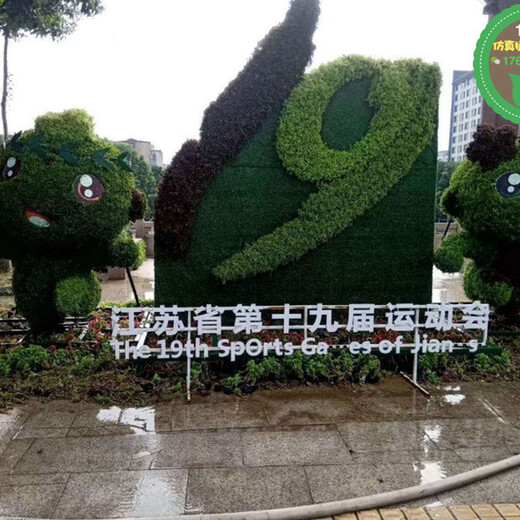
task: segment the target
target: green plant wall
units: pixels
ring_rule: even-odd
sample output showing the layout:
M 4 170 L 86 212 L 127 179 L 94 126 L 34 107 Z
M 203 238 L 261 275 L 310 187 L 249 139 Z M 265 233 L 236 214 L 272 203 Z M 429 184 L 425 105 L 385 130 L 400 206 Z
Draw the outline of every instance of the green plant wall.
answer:
M 273 112 L 255 136 L 230 165 L 223 167 L 206 189 L 195 214 L 188 250 L 182 257 L 172 255 L 166 247 L 156 246 L 156 303 L 185 305 L 255 303 L 260 304 L 305 303 L 402 302 L 424 303 L 431 300 L 432 266 L 436 169 L 436 116 L 439 82 L 438 69 L 415 60 L 403 61 L 400 65 L 357 58 L 345 58 L 322 72 L 335 74 L 334 67 L 344 76 L 335 86 L 317 125 L 325 148 L 346 154 L 365 145 L 367 135 L 373 140 L 362 155 L 358 167 L 352 169 L 363 187 L 370 186 L 376 193 L 358 194 L 354 205 L 348 201 L 349 192 L 355 193 L 356 178 L 339 180 L 307 179 L 289 164 L 280 144 L 282 111 Z M 322 196 L 321 192 L 340 182 L 346 198 L 341 191 L 326 215 L 311 216 L 311 224 L 319 221 L 314 238 L 305 244 L 308 234 L 289 243 L 275 235 L 289 223 L 308 220 L 305 212 L 309 201 Z M 386 107 L 395 117 L 386 121 L 381 117 L 386 99 L 391 103 L 411 100 L 413 105 Z M 378 156 L 387 149 L 392 152 L 392 161 L 377 171 Z M 386 87 L 403 86 L 385 98 L 384 77 L 389 77 Z M 328 214 L 341 221 L 326 231 Z M 367 182 L 366 171 L 374 176 L 375 182 Z M 393 175 L 379 183 L 382 175 Z M 319 172 L 310 168 L 310 177 Z M 373 129 L 380 129 L 374 140 Z

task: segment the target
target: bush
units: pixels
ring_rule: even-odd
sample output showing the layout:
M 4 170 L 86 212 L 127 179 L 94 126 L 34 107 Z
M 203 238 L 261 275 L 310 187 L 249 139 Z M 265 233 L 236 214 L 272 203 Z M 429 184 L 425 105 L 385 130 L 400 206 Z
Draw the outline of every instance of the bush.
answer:
M 463 267 L 465 252 L 465 238 L 463 234 L 457 234 L 455 235 L 451 235 L 445 238 L 442 243 L 442 247 L 438 249 L 435 255 L 435 265 L 444 272 L 453 273 L 459 272 Z
M 9 375 L 10 371 L 10 367 L 7 360 L 5 356 L 1 355 L 0 356 L 0 377 L 6 377 Z
M 499 308 L 505 305 L 510 301 L 512 294 L 512 288 L 506 282 L 495 282 L 487 283 L 481 279 L 481 272 L 477 267 L 474 262 L 471 262 L 466 269 L 464 277 L 464 289 L 467 296 L 473 300 L 477 300 L 488 303 L 494 307 Z
M 27 347 L 17 347 L 10 350 L 7 355 L 7 363 L 12 371 L 31 372 L 37 372 L 49 366 L 50 360 L 50 353 L 42 347 L 35 345 L 31 345 Z
M 58 310 L 65 315 L 78 316 L 86 316 L 95 309 L 100 300 L 101 292 L 101 286 L 95 274 L 92 272 L 89 278 L 83 277 L 72 277 L 60 282 L 56 289 L 56 305 Z

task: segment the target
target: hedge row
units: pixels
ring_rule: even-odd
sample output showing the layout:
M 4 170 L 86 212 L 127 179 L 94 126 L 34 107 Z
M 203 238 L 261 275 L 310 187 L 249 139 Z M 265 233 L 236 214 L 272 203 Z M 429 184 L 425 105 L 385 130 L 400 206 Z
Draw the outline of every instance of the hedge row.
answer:
M 165 248 L 174 257 L 182 257 L 187 251 L 193 230 L 193 218 L 206 188 L 223 166 L 233 161 L 248 142 L 254 137 L 270 114 L 278 112 L 294 87 L 298 84 L 311 58 L 314 48 L 312 40 L 319 14 L 319 0 L 293 0 L 284 22 L 273 29 L 258 45 L 250 61 L 238 76 L 206 111 L 202 122 L 200 146 L 191 141 L 183 147 L 166 172 L 160 187 L 156 205 L 155 227 L 157 244 Z
M 405 60 L 394 62 L 352 56 L 342 58 L 319 69 L 305 78 L 292 94 L 283 112 L 278 135 L 278 151 L 285 167 L 300 180 L 318 183 L 319 191 L 310 196 L 300 210 L 297 218 L 280 227 L 220 264 L 212 272 L 223 281 L 230 281 L 272 271 L 281 265 L 297 260 L 311 250 L 326 242 L 351 225 L 354 220 L 383 199 L 394 185 L 410 172 L 412 166 L 431 141 L 435 131 L 438 98 L 441 80 L 439 67 L 425 64 L 418 60 Z M 368 102 L 376 109 L 368 134 L 346 151 L 334 150 L 324 144 L 321 131 L 324 114 L 334 94 L 345 85 L 366 77 L 373 80 Z

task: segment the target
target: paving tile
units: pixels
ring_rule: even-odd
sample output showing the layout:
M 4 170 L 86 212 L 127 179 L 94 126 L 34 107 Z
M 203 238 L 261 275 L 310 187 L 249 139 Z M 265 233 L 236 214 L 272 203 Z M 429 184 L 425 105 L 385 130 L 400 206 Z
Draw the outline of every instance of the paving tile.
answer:
M 53 438 L 66 437 L 69 431 L 69 428 L 28 428 L 22 427 L 15 435 L 14 439 L 25 439 L 48 438 Z
M 53 401 L 52 405 L 42 405 L 37 408 L 34 414 L 30 416 L 24 424 L 24 428 L 67 428 L 71 426 L 76 416 L 81 409 L 81 405 L 73 403 L 61 401 Z
M 491 505 L 487 504 L 476 504 L 471 506 L 473 510 L 477 515 L 481 519 L 487 519 L 502 518 L 496 508 Z
M 359 512 L 355 515 L 357 516 L 359 520 L 381 520 L 380 514 L 377 510 L 373 509 L 374 510 L 367 510 Z
M 244 401 L 231 397 L 229 402 L 223 402 L 203 404 L 175 404 L 171 410 L 172 417 L 171 426 L 171 430 L 184 430 L 205 429 L 228 428 L 240 428 L 269 425 L 267 419 L 263 405 L 249 400 Z
M 448 506 L 462 504 L 476 504 L 487 503 L 492 504 L 498 502 L 506 503 L 513 502 L 518 499 L 519 493 L 520 469 L 514 469 L 464 487 L 452 490 L 448 492 L 440 494 L 439 498 L 443 504 Z
M 389 508 L 385 509 L 380 509 L 379 512 L 380 516 L 385 520 L 400 520 L 404 519 L 404 515 L 401 509 L 395 508 Z
M 357 464 L 399 464 L 411 462 L 443 461 L 458 462 L 462 460 L 455 451 L 450 449 L 435 449 L 432 445 L 427 443 L 422 449 L 407 451 L 392 451 L 356 452 L 352 453 L 352 463 Z
M 71 426 L 76 428 L 89 427 L 97 427 L 104 426 L 108 424 L 118 424 L 122 411 L 121 407 L 99 408 L 101 407 L 91 405 L 86 407 L 77 414 Z
M 49 518 L 64 488 L 64 483 L 57 485 L 34 485 L 12 486 L 4 486 L 0 485 L 0 515 L 18 517 Z
M 271 466 L 317 464 L 337 464 L 346 463 L 351 460 L 351 456 L 341 436 L 336 431 L 308 431 L 286 432 L 254 432 L 242 431 L 242 441 L 244 457 L 244 465 L 249 466 Z
M 101 408 L 93 406 L 89 406 L 79 412 L 72 425 L 70 436 L 81 436 L 113 434 L 142 434 L 153 433 L 163 431 L 170 431 L 171 427 L 171 421 L 172 405 L 156 405 L 156 406 L 136 408 L 122 408 L 115 406 L 108 408 Z
M 520 509 L 513 503 L 504 503 L 500 504 L 495 504 L 495 507 L 502 516 L 507 518 L 512 517 L 516 517 L 520 516 Z
M 125 469 L 129 466 L 136 444 L 138 437 L 131 436 L 123 437 L 81 438 L 36 439 L 17 465 L 14 474 L 30 474 L 62 472 L 110 471 L 120 469 Z
M 405 464 L 343 465 L 329 466 L 306 466 L 305 468 L 314 502 L 318 503 L 341 500 L 386 492 L 435 481 L 467 470 L 477 466 L 471 463 L 407 463 Z M 416 505 L 428 505 L 437 502 L 437 497 L 427 499 L 416 501 Z
M 183 514 L 188 476 L 188 470 L 166 470 L 162 471 L 128 471 L 101 473 L 84 473 L 72 475 L 60 500 L 53 516 L 57 518 L 108 518 L 153 516 L 157 517 Z
M 372 510 L 367 510 L 361 511 L 357 513 L 356 514 L 360 520 L 381 520 L 380 512 L 376 509 L 370 509 Z
M 355 452 L 371 452 L 376 451 L 380 452 L 400 450 L 418 450 L 426 448 L 435 448 L 435 446 L 425 434 L 419 422 L 376 422 L 374 423 L 344 423 L 338 424 L 338 429 L 349 447 Z
M 228 467 L 242 466 L 243 462 L 240 435 L 240 431 L 226 430 L 215 431 L 179 432 L 167 434 L 159 434 L 143 440 L 138 443 L 134 458 L 140 454 L 148 452 L 152 454 L 156 452 L 152 465 L 152 469 L 175 468 Z
M 448 508 L 444 506 L 439 506 L 435 507 L 431 507 L 426 509 L 429 516 L 434 520 L 453 520 L 453 516 L 450 512 Z
M 19 440 L 11 441 L 3 452 L 0 457 L 0 474 L 6 474 L 11 472 L 15 467 L 22 457 L 27 451 L 31 445 L 33 440 L 25 439 L 27 440 Z
M 462 461 L 488 463 L 499 461 L 520 453 L 520 445 L 518 446 L 485 447 L 465 448 L 457 448 L 454 450 Z
M 2 475 L 0 486 L 13 486 L 36 485 L 62 484 L 66 484 L 70 475 L 69 473 L 56 473 L 52 474 L 45 474 L 7 475 Z
M 213 513 L 234 512 L 290 507 L 311 504 L 311 497 L 303 467 L 288 467 L 224 468 L 190 470 L 187 503 L 191 512 Z
M 403 508 L 403 512 L 407 520 L 429 520 L 429 518 L 424 509 L 420 507 L 415 507 L 417 508 Z
M 426 433 L 439 447 L 444 448 L 491 447 L 507 445 L 518 445 L 520 431 L 510 424 L 506 424 L 496 419 L 474 419 L 438 421 L 427 421 L 423 422 Z
M 337 515 L 332 518 L 335 520 L 356 520 L 356 514 L 354 513 L 345 513 L 347 514 Z
M 477 516 L 470 506 L 452 506 L 450 508 L 451 512 L 457 520 L 477 520 Z

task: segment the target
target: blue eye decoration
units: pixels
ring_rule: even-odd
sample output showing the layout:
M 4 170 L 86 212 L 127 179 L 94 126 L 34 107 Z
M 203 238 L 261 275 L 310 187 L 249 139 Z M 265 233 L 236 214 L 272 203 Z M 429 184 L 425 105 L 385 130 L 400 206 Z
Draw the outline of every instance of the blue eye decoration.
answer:
M 520 173 L 514 172 L 507 172 L 499 177 L 495 185 L 498 192 L 502 197 L 507 198 L 513 198 L 517 196 L 520 192 Z
M 11 156 L 8 158 L 2 173 L 2 178 L 7 181 L 11 180 L 17 177 L 21 168 L 21 164 L 20 160 L 13 156 Z

